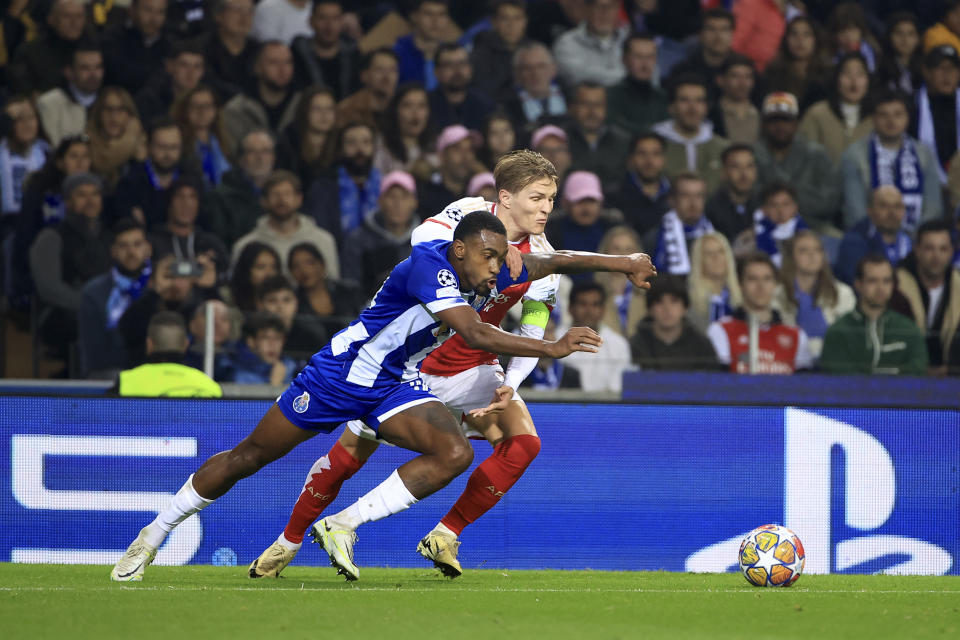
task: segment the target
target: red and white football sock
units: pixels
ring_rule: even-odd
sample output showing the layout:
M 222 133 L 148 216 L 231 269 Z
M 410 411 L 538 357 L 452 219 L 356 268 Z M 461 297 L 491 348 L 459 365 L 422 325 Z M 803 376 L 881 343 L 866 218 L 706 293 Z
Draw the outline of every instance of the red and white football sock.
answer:
M 316 461 L 308 473 L 303 489 L 295 505 L 285 529 L 282 538 L 293 545 L 300 546 L 307 529 L 336 497 L 343 483 L 358 471 L 365 462 L 355 458 L 337 441 L 327 454 Z
M 446 533 L 448 531 L 458 536 L 467 525 L 473 522 L 493 507 L 516 482 L 539 453 L 541 446 L 540 440 L 536 435 L 523 434 L 503 440 L 495 447 L 493 453 L 477 467 L 471 475 L 464 491 L 450 510 L 442 519 L 436 530 Z

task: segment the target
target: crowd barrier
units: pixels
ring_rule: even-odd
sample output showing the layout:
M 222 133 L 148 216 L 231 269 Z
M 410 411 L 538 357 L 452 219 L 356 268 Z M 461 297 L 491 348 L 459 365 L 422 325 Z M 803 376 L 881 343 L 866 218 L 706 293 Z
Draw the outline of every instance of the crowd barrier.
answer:
M 492 511 L 464 531 L 460 556 L 466 568 L 527 568 L 700 571 L 733 569 L 741 536 L 762 523 L 781 523 L 797 531 L 807 550 L 807 572 L 957 574 L 960 555 L 960 411 L 945 409 L 651 404 L 531 403 L 530 408 L 543 442 L 542 453 L 519 482 Z M 0 397 L 0 561 L 110 564 L 205 458 L 230 447 L 251 430 L 270 403 L 258 400 L 156 400 L 24 395 Z M 178 528 L 157 555 L 157 564 L 247 564 L 278 536 L 312 462 L 327 451 L 337 434 L 320 435 L 236 487 L 213 505 Z M 466 473 L 448 487 L 405 512 L 361 527 L 355 557 L 361 566 L 419 567 L 425 562 L 414 553 L 417 542 L 443 515 L 466 485 Z M 413 454 L 384 445 L 345 487 L 332 508 L 338 510 L 378 483 Z M 295 562 L 307 565 L 327 565 L 322 549 L 306 544 Z M 476 464 L 488 455 L 489 445 L 476 442 Z

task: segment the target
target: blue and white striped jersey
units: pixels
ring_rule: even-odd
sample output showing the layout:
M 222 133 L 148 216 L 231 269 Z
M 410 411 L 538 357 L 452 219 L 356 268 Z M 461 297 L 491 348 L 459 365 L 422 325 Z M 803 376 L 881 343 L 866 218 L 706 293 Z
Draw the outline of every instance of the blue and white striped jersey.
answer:
M 319 369 L 330 371 L 330 360 L 337 361 L 341 379 L 363 387 L 378 387 L 419 378 L 419 365 L 430 352 L 453 334 L 452 330 L 441 323 L 436 314 L 452 307 L 469 304 L 476 309 L 484 305 L 488 297 L 461 293 L 459 280 L 446 255 L 451 241 L 437 240 L 414 245 L 410 256 L 395 267 L 375 296 L 369 307 L 362 311 L 358 319 L 334 336 L 329 344 L 310 360 Z M 498 277 L 497 290 L 528 279 L 525 267 L 517 281 L 510 279 L 508 268 L 504 265 Z

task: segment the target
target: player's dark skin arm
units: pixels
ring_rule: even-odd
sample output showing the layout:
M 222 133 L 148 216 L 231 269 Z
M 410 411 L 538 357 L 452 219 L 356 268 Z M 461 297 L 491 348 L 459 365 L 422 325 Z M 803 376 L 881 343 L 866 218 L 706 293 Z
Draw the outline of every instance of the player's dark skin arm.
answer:
M 436 313 L 438 318 L 461 335 L 470 347 L 490 352 L 525 357 L 541 357 L 562 358 L 576 351 L 596 352 L 602 341 L 598 334 L 591 329 L 584 327 L 572 327 L 567 333 L 555 342 L 535 339 L 511 334 L 483 321 L 472 307 L 462 305 Z
M 626 274 L 634 285 L 647 290 L 651 286 L 647 279 L 658 274 L 648 254 L 638 253 L 626 255 L 611 255 L 572 251 L 557 251 L 552 253 L 532 253 L 522 254 L 521 258 L 529 274 L 528 279 L 533 281 L 554 273 L 571 274 L 586 272 L 617 272 Z

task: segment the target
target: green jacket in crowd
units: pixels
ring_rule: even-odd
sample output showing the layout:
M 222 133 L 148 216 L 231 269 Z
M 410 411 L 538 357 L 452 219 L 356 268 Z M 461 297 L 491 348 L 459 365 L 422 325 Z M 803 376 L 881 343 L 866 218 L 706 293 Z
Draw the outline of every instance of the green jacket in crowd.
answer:
M 888 310 L 876 321 L 869 320 L 858 308 L 840 317 L 827 331 L 819 364 L 824 372 L 842 374 L 868 374 L 925 375 L 928 363 L 927 351 L 924 336 L 913 321 L 899 313 Z

